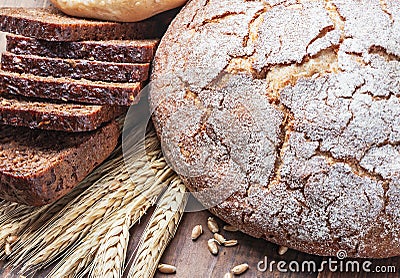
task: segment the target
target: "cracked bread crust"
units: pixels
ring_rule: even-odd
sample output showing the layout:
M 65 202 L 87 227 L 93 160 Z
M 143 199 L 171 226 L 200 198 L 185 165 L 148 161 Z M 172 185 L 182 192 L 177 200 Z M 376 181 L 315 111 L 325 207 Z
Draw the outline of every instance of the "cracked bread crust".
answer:
M 154 123 L 167 157 L 191 191 L 213 189 L 213 199 L 200 195 L 200 201 L 209 206 L 217 199 L 222 201 L 209 210 L 248 234 L 302 251 L 325 256 L 334 256 L 340 250 L 345 250 L 350 257 L 382 258 L 400 255 L 400 48 L 400 2 L 371 0 L 284 1 L 204 0 L 189 2 L 173 22 L 161 42 L 156 54 L 152 76 L 153 84 L 150 95 Z

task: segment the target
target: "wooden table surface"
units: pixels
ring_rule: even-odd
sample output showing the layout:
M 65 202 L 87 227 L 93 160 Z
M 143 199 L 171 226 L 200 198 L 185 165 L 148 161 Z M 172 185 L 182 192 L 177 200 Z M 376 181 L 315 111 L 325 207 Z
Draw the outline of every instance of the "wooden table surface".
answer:
M 275 267 L 272 272 L 268 271 L 262 272 L 257 270 L 257 264 L 266 258 L 268 262 L 273 260 L 277 262 L 282 260 L 288 262 L 294 262 L 300 264 L 305 261 L 314 261 L 318 266 L 323 261 L 327 261 L 329 258 L 314 256 L 290 250 L 284 256 L 279 256 L 277 252 L 278 246 L 259 239 L 255 239 L 241 233 L 233 233 L 223 232 L 226 238 L 239 240 L 239 245 L 235 247 L 225 248 L 221 248 L 217 257 L 210 254 L 207 248 L 207 240 L 213 236 L 205 227 L 204 233 L 197 241 L 193 242 L 190 238 L 192 228 L 197 224 L 201 224 L 206 227 L 207 218 L 211 215 L 206 211 L 199 211 L 185 214 L 175 237 L 171 242 L 169 246 L 161 260 L 162 262 L 172 264 L 177 267 L 177 274 L 174 276 L 157 273 L 156 277 L 160 278 L 165 277 L 193 278 L 222 277 L 232 266 L 242 263 L 248 263 L 251 269 L 239 277 L 300 277 L 336 278 L 359 277 L 400 277 L 400 274 L 388 274 L 359 272 L 361 273 L 331 272 L 325 266 L 325 270 L 321 272 L 280 272 Z M 43 7 L 49 4 L 49 0 L 0 0 L 0 6 L 10 6 Z M 150 213 L 142 220 L 140 225 L 134 227 L 131 231 L 131 239 L 129 247 L 128 257 L 133 254 L 138 240 L 150 215 Z M 392 258 L 381 260 L 372 260 L 372 265 L 369 269 L 373 269 L 377 266 L 395 266 L 398 273 L 400 273 L 400 258 Z M 15 274 L 10 274 L 7 276 L 8 271 L 5 269 L 0 270 L 0 277 L 19 277 Z M 41 274 L 39 272 L 36 277 L 43 277 L 46 271 Z M 366 260 L 357 260 L 361 264 Z

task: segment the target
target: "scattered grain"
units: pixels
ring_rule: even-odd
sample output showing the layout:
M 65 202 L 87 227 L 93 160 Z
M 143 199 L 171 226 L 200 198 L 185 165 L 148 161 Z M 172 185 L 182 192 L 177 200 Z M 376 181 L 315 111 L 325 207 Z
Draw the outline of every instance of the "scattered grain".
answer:
M 176 273 L 176 267 L 172 265 L 166 264 L 159 264 L 158 269 L 158 271 L 164 274 L 171 274 Z
M 280 255 L 284 255 L 288 250 L 288 247 L 284 246 L 280 246 L 278 250 L 278 254 Z
M 223 225 L 223 230 L 230 232 L 236 232 L 240 230 L 235 227 L 230 225 L 225 225 L 224 227 Z
M 221 234 L 217 233 L 215 233 L 214 236 L 214 238 L 219 245 L 221 245 L 225 243 L 226 241 L 226 240 Z
M 228 240 L 223 243 L 225 247 L 232 247 L 237 245 L 238 243 L 238 241 L 236 240 Z
M 202 225 L 197 225 L 193 228 L 191 236 L 192 240 L 195 240 L 200 237 L 200 236 L 203 232 Z
M 229 272 L 225 274 L 224 277 L 225 278 L 233 278 L 233 276 L 231 272 Z
M 213 233 L 218 233 L 219 231 L 219 227 L 217 223 L 213 217 L 209 217 L 207 223 L 209 230 Z
M 242 264 L 236 266 L 231 269 L 231 272 L 235 275 L 239 275 L 245 272 L 249 269 L 249 265 L 246 263 Z
M 209 239 L 208 242 L 208 248 L 211 254 L 216 255 L 218 254 L 218 247 L 215 239 Z

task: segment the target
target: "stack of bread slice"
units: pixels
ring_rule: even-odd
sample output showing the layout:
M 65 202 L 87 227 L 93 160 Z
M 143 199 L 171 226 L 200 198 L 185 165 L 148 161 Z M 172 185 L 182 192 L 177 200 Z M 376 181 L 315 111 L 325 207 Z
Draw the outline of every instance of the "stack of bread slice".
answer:
M 97 166 L 108 157 L 117 144 L 120 130 L 114 119 L 126 112 L 128 107 L 139 101 L 141 88 L 148 78 L 150 65 L 159 40 L 174 15 L 174 11 L 161 14 L 144 21 L 133 23 L 120 23 L 89 20 L 70 17 L 52 8 L 40 9 L 0 8 L 0 30 L 9 33 L 6 37 L 6 52 L 2 54 L 0 76 L 0 198 L 36 206 L 52 202 L 66 194 Z

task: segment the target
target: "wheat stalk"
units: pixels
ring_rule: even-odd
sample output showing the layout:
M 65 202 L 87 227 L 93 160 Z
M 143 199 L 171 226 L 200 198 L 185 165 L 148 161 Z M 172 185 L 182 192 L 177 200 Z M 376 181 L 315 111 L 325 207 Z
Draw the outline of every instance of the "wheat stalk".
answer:
M 12 202 L 8 201 L 2 201 L 1 205 L 0 206 L 0 224 L 4 225 L 6 223 L 12 221 L 30 213 L 36 210 L 37 210 L 37 208 Z
M 123 225 L 117 225 L 118 229 L 112 228 L 110 232 L 102 239 L 101 244 L 102 248 L 99 250 L 94 259 L 94 263 L 91 268 L 91 277 L 121 277 L 123 271 L 126 254 L 121 252 L 116 253 L 115 250 L 119 249 L 115 247 L 119 244 L 123 245 L 128 243 L 129 238 L 125 237 L 123 231 L 133 226 L 146 212 L 155 202 L 157 197 L 162 191 L 158 190 L 152 194 L 153 198 L 144 206 L 137 208 L 135 203 L 132 208 L 128 207 L 126 211 L 128 212 L 127 216 L 130 216 L 130 222 L 120 223 Z M 169 184 L 169 182 L 176 178 L 176 174 L 167 180 L 164 184 Z M 120 222 L 125 219 L 122 215 L 115 220 Z M 139 199 L 135 202 L 140 205 L 144 200 Z M 115 233 L 115 231 L 119 231 L 119 233 Z
M 157 208 L 153 214 L 141 238 L 138 250 L 131 268 L 128 274 L 128 278 L 132 278 L 153 277 L 162 254 L 171 239 L 174 235 L 181 219 L 187 199 L 187 194 L 185 194 L 185 187 L 182 182 L 178 177 L 175 177 L 170 186 L 163 195 L 160 200 Z
M 169 167 L 163 157 L 155 132 L 151 131 L 145 140 L 136 142 L 140 134 L 128 138 L 129 149 L 124 149 L 123 157 L 121 145 L 114 151 L 110 158 L 87 177 L 75 190 L 55 203 L 39 209 L 34 209 L 0 200 L 0 223 L 7 223 L 11 225 L 0 232 L 0 240 L 8 233 L 22 235 L 20 241 L 14 246 L 11 261 L 15 265 L 25 265 L 19 273 L 26 273 L 45 267 L 57 259 L 61 259 L 47 277 L 76 277 L 80 275 L 88 274 L 92 277 L 122 277 L 129 236 L 129 229 L 154 205 L 163 189 L 170 184 L 143 235 L 138 255 L 134 263 L 140 265 L 134 269 L 137 273 L 153 273 L 162 253 L 175 232 L 182 215 L 186 200 L 184 185 Z M 147 267 L 143 264 L 151 253 L 154 257 Z M 149 240 L 148 234 L 154 235 L 154 240 Z M 136 143 L 130 145 L 129 140 Z
M 107 198 L 103 198 L 98 202 L 87 209 L 84 216 L 78 218 L 79 221 L 75 221 L 66 229 L 61 232 L 62 236 L 56 238 L 36 255 L 26 263 L 26 266 L 34 265 L 49 261 L 50 262 L 58 256 L 55 255 L 62 252 L 72 243 L 81 239 L 88 233 L 95 228 L 97 224 L 103 221 L 111 222 L 111 214 L 115 211 L 123 209 L 128 203 L 133 201 L 136 197 L 140 195 L 143 190 L 152 185 L 156 186 L 160 183 L 153 181 L 154 170 L 143 171 L 143 176 L 139 175 L 139 179 L 143 185 L 141 186 L 137 186 L 136 190 L 133 190 L 133 184 L 129 177 L 129 176 L 114 188 L 114 193 L 110 194 Z M 164 171 L 160 170 L 157 174 L 162 175 L 169 172 L 167 168 Z
M 136 188 L 137 193 L 133 199 L 128 194 L 124 199 L 121 205 L 121 209 L 117 210 L 108 217 L 106 221 L 103 222 L 89 232 L 81 241 L 79 245 L 77 245 L 64 256 L 60 263 L 55 267 L 53 271 L 49 273 L 49 277 L 63 277 L 71 275 L 76 275 L 91 263 L 99 249 L 99 245 L 107 240 L 105 235 L 113 233 L 108 233 L 113 227 L 113 223 L 118 222 L 119 219 L 131 218 L 129 227 L 136 223 L 156 201 L 158 196 L 162 190 L 168 183 L 170 179 L 165 180 L 166 176 L 165 173 L 158 178 L 157 177 L 157 182 L 145 189 L 142 187 L 148 187 L 144 184 Z M 161 177 L 165 181 L 160 180 Z M 168 174 L 171 175 L 172 171 Z
M 136 171 L 132 182 L 129 174 L 123 168 L 124 162 L 121 154 L 109 164 L 115 166 L 110 173 L 98 181 L 56 215 L 33 236 L 33 240 L 23 245 L 28 251 L 19 253 L 14 260 L 15 265 L 25 261 L 23 270 L 40 268 L 56 259 L 58 254 L 66 250 L 77 249 L 85 250 L 85 254 L 93 243 L 96 249 L 99 245 L 99 235 L 108 233 L 110 223 L 116 222 L 111 216 L 116 214 L 112 212 L 123 211 L 128 204 L 135 204 L 132 200 L 137 199 L 136 206 L 127 211 L 133 211 L 130 227 L 140 218 L 155 201 L 165 184 L 171 179 L 172 172 L 161 155 L 158 142 L 153 132 L 148 143 L 148 154 L 133 161 L 131 169 Z M 80 261 L 78 265 L 79 270 L 91 262 L 89 255 L 84 261 Z M 147 190 L 153 195 L 150 196 L 141 194 Z M 86 211 L 85 215 L 77 217 L 82 211 Z M 103 224 L 107 229 L 105 230 L 101 228 Z M 133 184 L 137 185 L 133 191 Z M 93 237 L 93 233 L 97 234 Z
M 55 259 L 58 253 L 62 252 L 68 248 L 73 243 L 83 239 L 90 231 L 96 229 L 96 226 L 103 221 L 110 221 L 110 214 L 121 209 L 127 203 L 131 201 L 139 194 L 141 189 L 137 190 L 132 190 L 132 183 L 129 177 L 113 188 L 116 192 L 111 194 L 88 207 L 84 215 L 79 217 L 74 221 L 70 222 L 68 218 L 68 224 L 59 224 L 63 226 L 62 230 L 54 226 L 48 233 L 51 237 L 45 246 L 25 264 L 27 268 L 32 265 L 48 263 Z M 142 179 L 146 188 L 151 182 L 151 177 L 147 180 Z M 145 172 L 144 175 L 153 175 L 153 173 Z M 80 214 L 80 209 L 78 209 L 73 213 Z M 53 232 L 57 233 L 57 237 L 51 234 Z M 161 171 L 158 173 L 162 174 L 167 171 Z M 110 181 L 115 185 L 116 185 L 114 181 Z
M 12 256 L 10 256 L 11 262 L 18 266 L 24 258 L 26 254 L 33 251 L 38 244 L 42 241 L 46 231 L 57 222 L 56 220 L 61 214 L 67 216 L 68 214 L 68 207 L 73 207 L 75 204 L 78 196 L 85 197 L 83 193 L 87 188 L 113 168 L 115 160 L 109 159 L 98 167 L 90 174 L 77 186 L 69 193 L 57 201 L 50 205 L 46 206 L 47 209 L 43 212 L 37 220 L 30 225 L 26 227 L 21 235 L 21 241 L 14 247 Z M 109 157 L 114 157 L 121 153 L 121 148 L 117 148 Z M 14 209 L 15 208 L 25 207 L 24 205 L 13 203 L 9 205 Z
M 129 218 L 128 214 L 125 218 L 120 218 L 117 223 L 113 224 L 116 225 L 110 229 L 102 240 L 101 239 L 100 247 L 93 261 L 91 269 L 94 277 L 115 277 L 113 278 L 121 277 L 123 272 L 123 267 L 126 255 L 127 248 L 129 240 L 129 228 L 131 224 L 130 216 Z
M 0 236 L 0 241 L 1 241 L 7 237 L 8 235 L 12 234 L 16 235 L 20 233 L 22 229 L 31 223 L 37 220 L 37 219 L 43 211 L 47 209 L 48 208 L 44 207 L 43 208 L 31 210 L 31 211 L 26 213 L 22 215 L 18 215 L 17 217 L 12 217 L 8 219 L 7 219 L 1 223 Z
M 30 261 L 35 263 L 52 259 L 51 254 L 55 252 L 61 252 L 74 242 L 83 237 L 88 231 L 88 227 L 96 225 L 97 222 L 112 209 L 111 200 L 115 201 L 114 205 L 118 206 L 118 196 L 113 195 L 109 192 L 114 192 L 115 188 L 128 181 L 129 185 L 130 174 L 124 169 L 124 158 L 122 154 L 120 146 L 114 153 L 114 158 L 106 162 L 101 166 L 83 182 L 84 186 L 91 182 L 99 177 L 102 177 L 75 199 L 67 204 L 64 208 L 55 215 L 20 244 L 18 245 L 16 254 L 13 258 L 12 263 L 16 265 L 24 263 L 30 258 L 35 257 L 36 259 Z M 149 140 L 148 149 L 153 153 L 152 161 L 161 156 L 161 150 L 154 152 L 159 145 L 154 132 L 149 134 Z M 144 169 L 148 158 L 146 157 L 140 157 L 134 162 L 132 167 L 136 169 Z M 156 168 L 146 171 L 142 171 L 145 176 L 154 176 L 154 171 L 160 170 Z M 134 146 L 136 150 L 140 150 L 141 142 Z M 137 182 L 143 182 L 147 180 L 142 177 Z M 42 249 L 47 246 L 46 252 L 50 250 L 46 255 Z M 82 216 L 82 211 L 89 212 Z M 132 160 L 136 156 L 132 155 Z M 121 191 L 116 193 L 121 195 Z M 109 210 L 104 210 L 104 208 L 109 208 Z
M 7 236 L 12 235 L 20 235 L 23 230 L 31 224 L 34 223 L 47 208 L 48 207 L 43 207 L 39 208 L 33 208 L 28 212 L 24 214 L 18 214 L 6 219 L 1 223 L 0 236 L 0 248 L 3 247 Z

